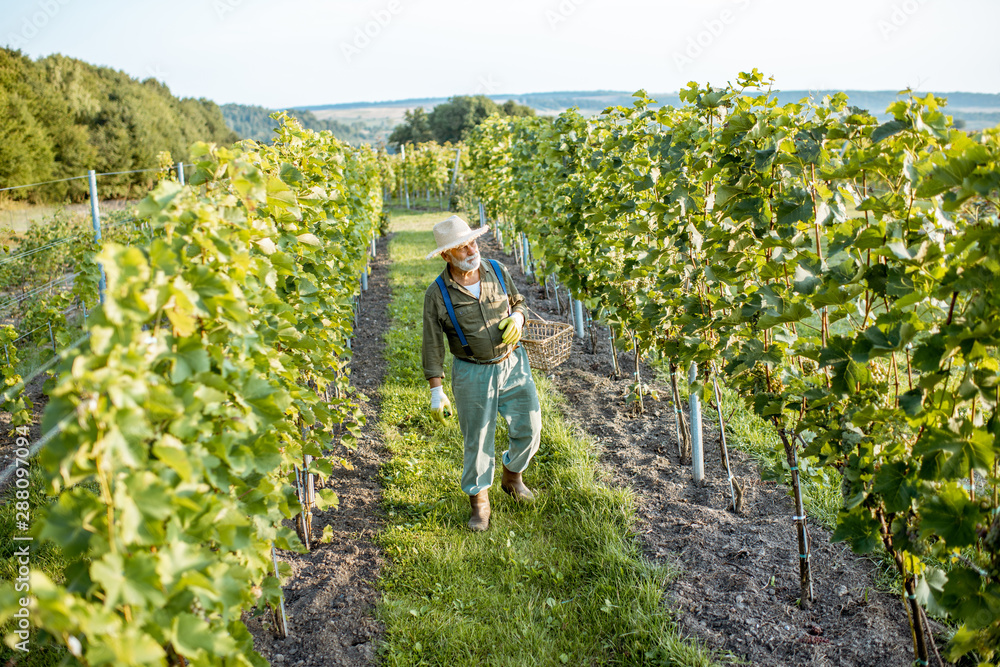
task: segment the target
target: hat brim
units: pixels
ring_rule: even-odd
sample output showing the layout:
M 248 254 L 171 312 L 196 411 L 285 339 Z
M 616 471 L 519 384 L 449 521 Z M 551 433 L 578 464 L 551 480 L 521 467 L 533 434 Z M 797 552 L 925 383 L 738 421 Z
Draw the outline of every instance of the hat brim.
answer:
M 425 259 L 431 259 L 449 250 L 463 246 L 482 235 L 486 233 L 490 229 L 487 224 L 467 234 L 460 237 L 453 242 L 445 246 L 439 247 L 427 255 Z

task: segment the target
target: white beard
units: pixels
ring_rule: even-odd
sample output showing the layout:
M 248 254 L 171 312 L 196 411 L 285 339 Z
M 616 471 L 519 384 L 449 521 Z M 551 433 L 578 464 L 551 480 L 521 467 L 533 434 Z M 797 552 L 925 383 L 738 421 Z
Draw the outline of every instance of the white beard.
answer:
M 474 271 L 479 268 L 481 261 L 480 254 L 478 253 L 473 256 L 463 261 L 455 260 L 455 267 L 461 271 L 466 273 Z

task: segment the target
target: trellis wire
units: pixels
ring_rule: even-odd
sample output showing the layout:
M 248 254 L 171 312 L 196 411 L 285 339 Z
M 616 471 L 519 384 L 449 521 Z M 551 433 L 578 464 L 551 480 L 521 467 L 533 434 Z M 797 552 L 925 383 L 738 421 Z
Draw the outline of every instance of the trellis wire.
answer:
M 0 305 L 0 311 L 6 310 L 12 306 L 22 302 L 47 290 L 55 286 L 72 280 L 80 274 L 75 273 L 52 281 L 7 301 Z
M 96 177 L 156 172 L 162 168 L 152 168 L 106 172 L 89 171 L 86 175 L 82 175 L 28 184 L 0 188 L 0 192 L 10 191 L 84 179 L 90 179 L 91 212 L 95 241 L 101 241 L 101 225 L 98 207 Z M 50 241 L 41 246 L 5 257 L 0 258 L 0 266 L 20 260 L 74 241 L 84 236 L 82 233 Z M 0 311 L 5 310 L 32 297 L 75 278 L 79 273 L 54 280 L 0 304 Z M 179 180 L 183 186 L 185 179 L 184 168 L 191 165 L 180 162 L 174 165 Z M 134 216 L 126 220 L 117 221 L 107 228 L 113 229 L 138 221 Z M 100 295 L 102 302 L 105 280 L 102 266 Z M 26 334 L 16 340 L 20 340 L 30 334 Z M 47 325 L 51 330 L 51 322 Z
M 65 428 L 72 418 L 76 416 L 76 412 L 72 412 L 60 420 L 54 427 L 40 437 L 37 441 L 30 446 L 28 458 L 32 457 Z M 0 474 L 0 488 L 4 485 L 18 465 L 17 458 Z
M 72 241 L 80 238 L 83 234 L 78 234 L 49 242 L 45 245 L 0 259 L 0 266 L 17 260 Z
M 0 192 L 2 192 L 28 188 L 57 183 L 65 182 L 87 178 L 87 174 L 82 176 L 78 176 L 36 183 L 0 188 Z
M 52 180 L 41 182 L 0 188 L 0 192 L 29 188 L 89 178 L 89 174 Z M 97 173 L 96 176 L 105 176 L 122 175 L 160 171 L 159 167 L 154 168 Z M 194 165 L 182 165 L 183 167 Z

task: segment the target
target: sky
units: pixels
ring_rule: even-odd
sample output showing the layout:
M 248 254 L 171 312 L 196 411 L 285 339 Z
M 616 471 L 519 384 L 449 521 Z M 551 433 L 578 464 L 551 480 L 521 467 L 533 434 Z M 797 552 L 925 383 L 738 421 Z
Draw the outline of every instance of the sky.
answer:
M 0 43 L 35 58 L 58 53 L 122 70 L 139 79 L 154 77 L 166 83 L 175 95 L 279 108 L 473 94 L 509 94 L 579 90 L 674 92 L 691 81 L 720 85 L 753 68 L 775 79 L 775 88 L 789 90 L 902 90 L 1000 93 L 1000 42 L 994 34 L 1000 21 L 998 0 L 699 0 L 579 0 L 283 0 L 1 0 L 0 5 Z

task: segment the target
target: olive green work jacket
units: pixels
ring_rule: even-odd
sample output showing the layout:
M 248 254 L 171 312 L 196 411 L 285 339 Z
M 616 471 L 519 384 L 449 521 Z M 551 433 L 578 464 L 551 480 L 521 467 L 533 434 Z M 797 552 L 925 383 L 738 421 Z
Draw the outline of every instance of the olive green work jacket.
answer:
M 519 312 L 527 319 L 524 297 L 520 294 L 503 264 L 499 264 L 507 291 L 506 296 L 490 264 L 484 257 L 480 265 L 480 295 L 478 299 L 465 287 L 458 284 L 451 275 L 447 264 L 441 274 L 453 304 L 457 319 L 476 360 L 485 361 L 506 355 L 512 347 L 503 343 L 499 323 L 514 312 Z M 444 377 L 445 338 L 453 355 L 459 359 L 468 359 L 447 312 L 442 294 L 436 282 L 432 282 L 425 292 L 423 316 L 422 362 L 425 378 Z

